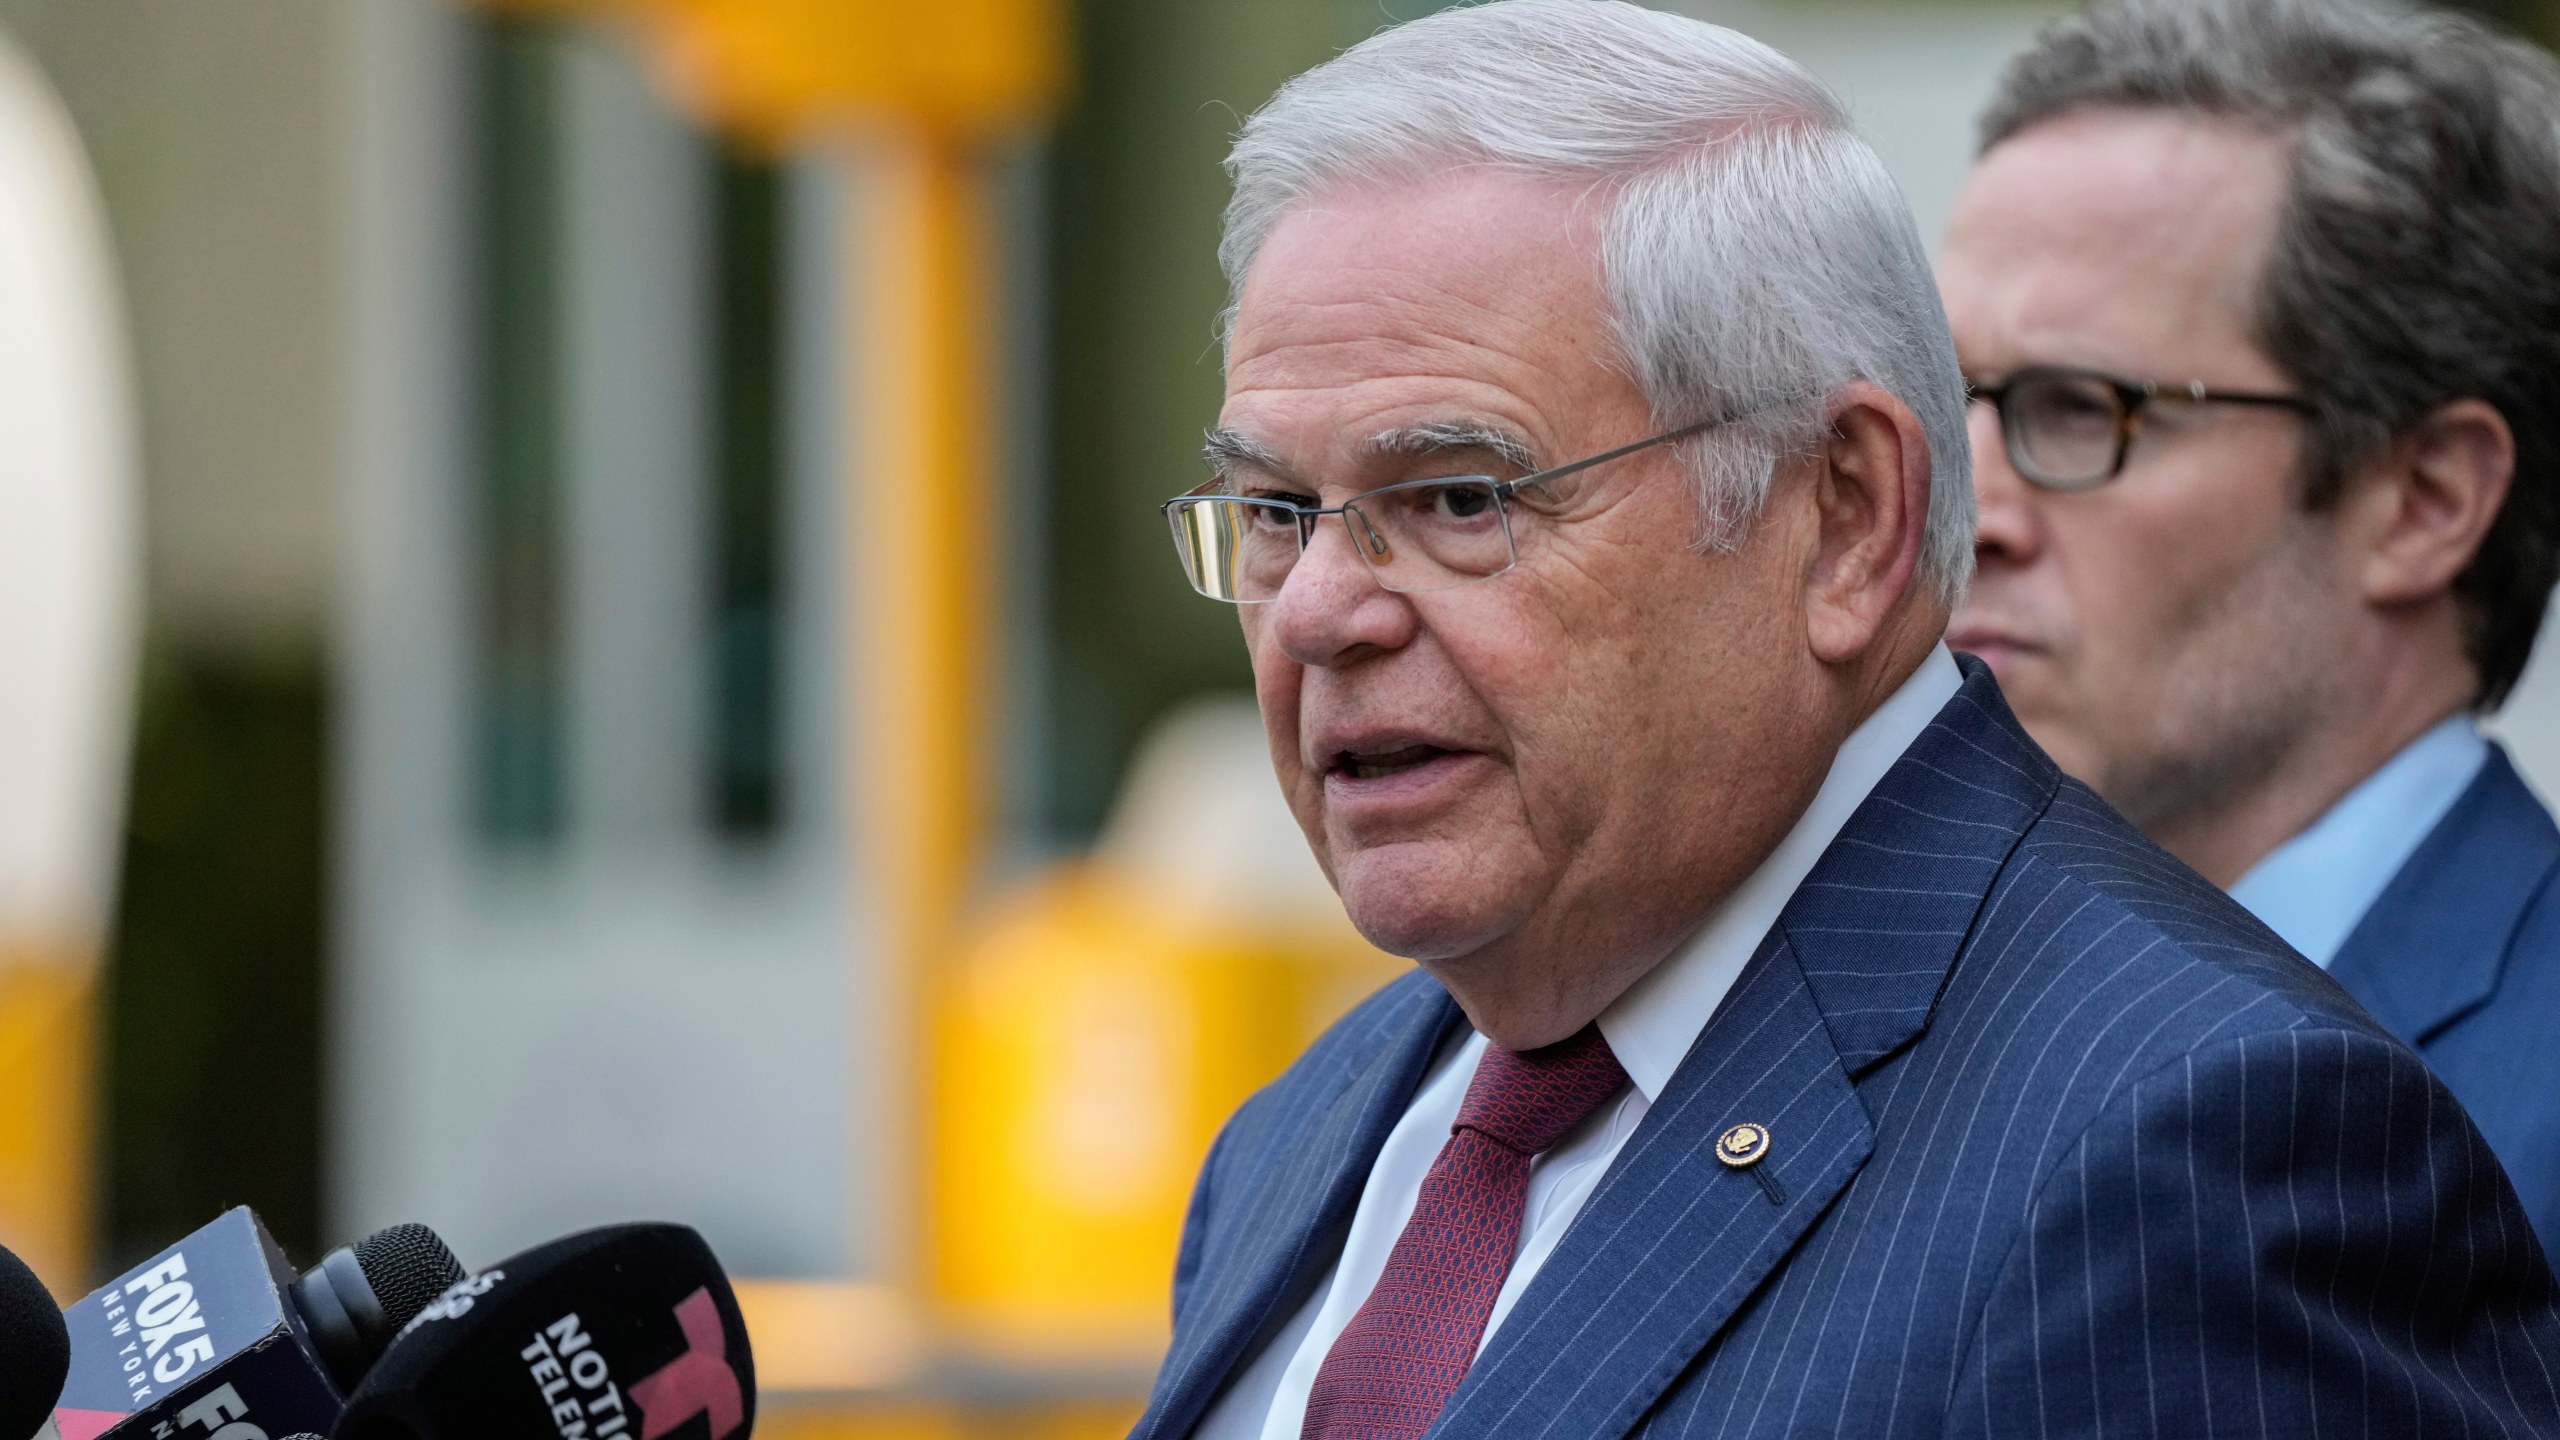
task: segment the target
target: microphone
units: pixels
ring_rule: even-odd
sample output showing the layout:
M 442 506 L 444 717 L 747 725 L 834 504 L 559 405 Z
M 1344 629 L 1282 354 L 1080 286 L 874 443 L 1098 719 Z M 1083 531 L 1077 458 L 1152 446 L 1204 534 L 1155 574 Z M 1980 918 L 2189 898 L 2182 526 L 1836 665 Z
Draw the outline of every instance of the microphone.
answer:
M 464 1272 L 445 1244 L 423 1225 L 395 1225 L 335 1251 L 300 1276 L 252 1212 L 239 1206 L 67 1309 L 71 1364 L 52 1418 L 62 1440 L 254 1440 L 301 1431 L 326 1432 L 337 1418 L 345 1396 L 406 1323 Z
M 61 1388 L 70 1363 L 70 1339 L 53 1299 L 31 1270 L 5 1247 L 0 1247 L 0 1436 L 13 1440 L 35 1434 L 45 1421 Z
M 690 1226 L 631 1223 L 587 1231 L 528 1250 L 455 1285 L 412 1320 L 351 1396 L 332 1440 L 745 1440 L 752 1427 L 756 1392 L 748 1337 L 731 1287 L 706 1242 Z

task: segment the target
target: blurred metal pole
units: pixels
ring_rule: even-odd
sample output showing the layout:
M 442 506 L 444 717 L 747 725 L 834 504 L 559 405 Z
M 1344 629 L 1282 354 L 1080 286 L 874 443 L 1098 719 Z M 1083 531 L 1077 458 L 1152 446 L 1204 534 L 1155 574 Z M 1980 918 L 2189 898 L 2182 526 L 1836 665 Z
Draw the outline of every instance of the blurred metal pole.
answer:
M 928 1095 L 922 1082 L 940 987 L 986 847 L 990 668 L 1004 528 L 990 471 L 996 421 L 990 335 L 989 175 L 967 142 L 915 127 L 875 135 L 850 158 L 848 258 L 852 453 L 844 523 L 856 594 L 855 643 L 844 676 L 856 725 L 853 819 L 882 957 L 865 1024 L 879 1049 L 870 1066 L 869 1104 L 880 1141 L 872 1243 L 883 1278 L 916 1295 L 925 1283 L 920 1215 Z

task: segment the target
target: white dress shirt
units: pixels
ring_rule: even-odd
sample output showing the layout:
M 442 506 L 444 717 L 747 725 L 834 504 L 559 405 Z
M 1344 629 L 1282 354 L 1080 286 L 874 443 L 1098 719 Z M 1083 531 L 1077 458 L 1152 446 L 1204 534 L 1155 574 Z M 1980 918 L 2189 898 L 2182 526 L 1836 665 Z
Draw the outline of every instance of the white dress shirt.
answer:
M 1809 808 L 1766 860 L 1713 912 L 1690 942 L 1607 1009 L 1597 1021 L 1632 1085 L 1533 1162 L 1520 1247 L 1487 1321 L 1480 1347 L 1500 1326 L 1671 1077 L 1786 904 L 1853 812 L 1959 688 L 1961 675 L 1943 645 L 1843 744 Z M 1309 1394 L 1322 1361 L 1376 1284 L 1416 1203 L 1422 1181 L 1445 1143 L 1488 1040 L 1464 1028 L 1439 1054 L 1375 1160 L 1335 1268 L 1213 1406 L 1196 1433 L 1203 1440 L 1300 1440 Z
M 2354 929 L 2405 863 L 2479 774 L 2489 750 L 2469 714 L 2456 714 L 2424 732 L 2334 804 L 2318 820 L 2262 858 L 2229 890 L 2232 897 L 2306 957 L 2325 970 Z

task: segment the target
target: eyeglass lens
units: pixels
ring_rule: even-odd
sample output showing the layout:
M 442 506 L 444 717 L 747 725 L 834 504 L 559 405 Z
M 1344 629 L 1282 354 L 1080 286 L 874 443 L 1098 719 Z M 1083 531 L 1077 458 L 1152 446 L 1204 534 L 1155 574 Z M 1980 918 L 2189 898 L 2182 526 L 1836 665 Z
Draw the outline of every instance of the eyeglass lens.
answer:
M 2079 488 L 2100 484 L 2117 472 L 2125 443 L 2127 415 L 2121 395 L 2102 379 L 2075 374 L 2030 374 L 2014 378 L 2000 403 L 2002 426 L 2011 461 L 2029 478 L 2052 487 Z
M 1407 483 L 1386 487 L 1347 503 L 1340 512 L 1354 548 L 1386 588 L 1408 594 L 1443 589 L 1502 573 L 1517 559 L 1505 507 L 1494 482 L 1477 476 Z M 1255 604 L 1278 596 L 1320 518 L 1293 504 L 1242 497 L 1193 496 L 1174 501 L 1167 510 L 1181 562 L 1195 589 L 1209 598 Z

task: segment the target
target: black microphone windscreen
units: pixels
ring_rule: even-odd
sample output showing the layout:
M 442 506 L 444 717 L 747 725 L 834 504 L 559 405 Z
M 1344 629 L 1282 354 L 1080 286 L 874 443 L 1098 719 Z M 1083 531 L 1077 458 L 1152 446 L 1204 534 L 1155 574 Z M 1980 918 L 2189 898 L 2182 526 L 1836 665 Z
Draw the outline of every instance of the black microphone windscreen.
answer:
M 67 1327 L 51 1295 L 27 1266 L 4 1248 L 0 1248 L 0 1436 L 30 1436 L 45 1423 L 66 1381 L 70 1359 L 70 1342 Z
M 530 1249 L 453 1286 L 412 1320 L 350 1397 L 334 1440 L 555 1440 L 570 1434 L 601 1440 L 740 1440 L 751 1431 L 756 1391 L 748 1337 L 732 1289 L 706 1242 L 688 1226 L 637 1223 L 592 1230 Z
M 404 1222 L 378 1230 L 354 1245 L 355 1258 L 394 1331 L 403 1327 L 449 1287 L 465 1278 L 466 1273 L 445 1243 L 429 1226 Z

